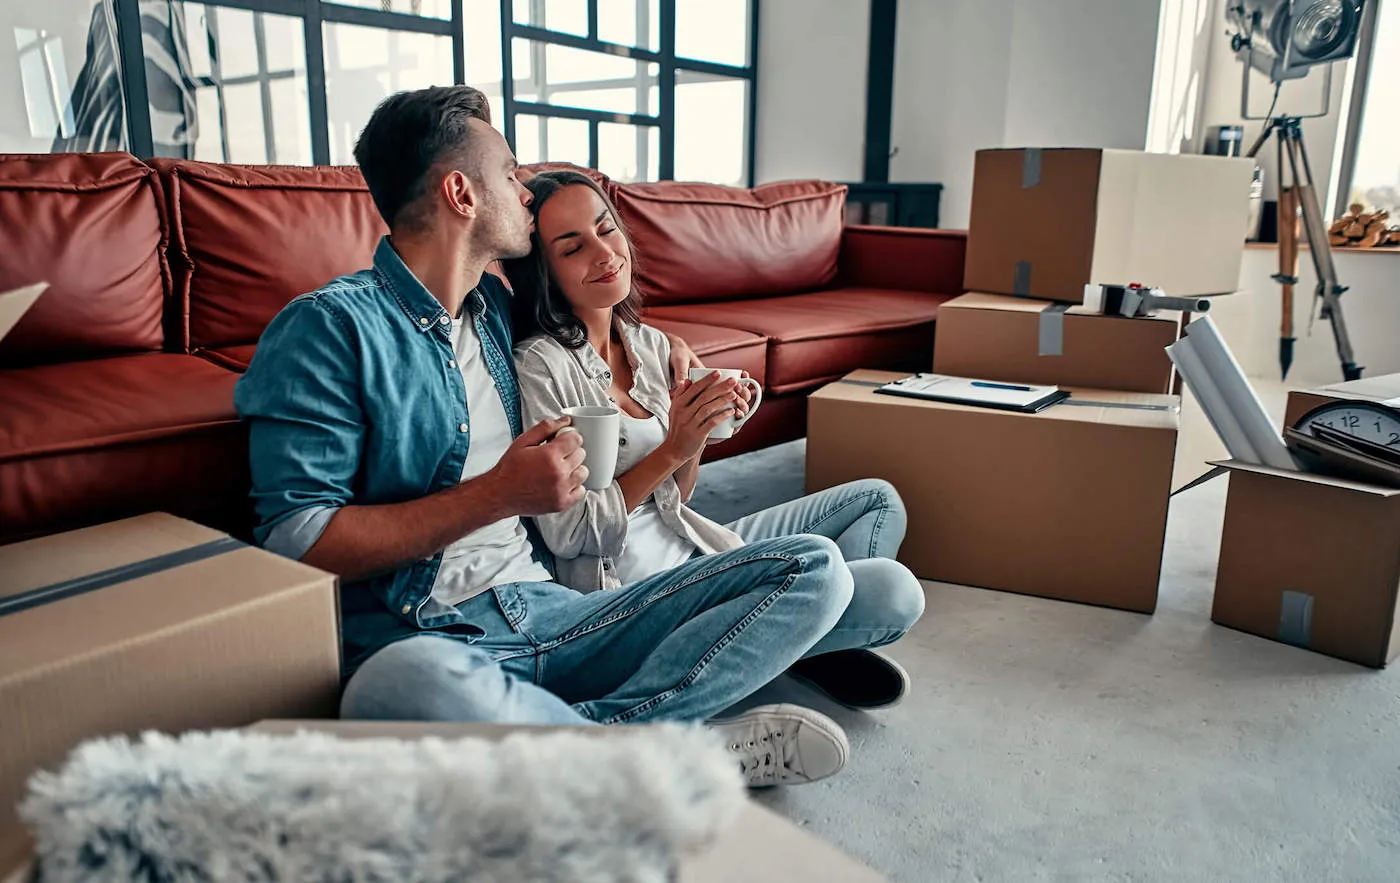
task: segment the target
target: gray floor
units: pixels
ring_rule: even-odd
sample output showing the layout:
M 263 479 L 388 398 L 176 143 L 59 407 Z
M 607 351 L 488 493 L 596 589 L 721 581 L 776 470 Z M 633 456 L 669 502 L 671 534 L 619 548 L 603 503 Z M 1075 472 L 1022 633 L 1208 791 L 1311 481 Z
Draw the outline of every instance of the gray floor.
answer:
M 1154 617 L 928 582 L 928 609 L 917 629 L 890 650 L 915 678 L 910 698 L 892 711 L 868 715 L 846 711 L 793 684 L 774 686 L 766 699 L 797 699 L 825 711 L 847 727 L 855 752 L 841 776 L 813 785 L 760 793 L 758 799 L 898 881 L 1163 880 L 1400 880 L 1400 670 L 1377 672 L 1212 625 L 1209 614 L 1226 485 L 1218 479 L 1175 498 L 1170 514 L 1159 608 Z M 705 466 L 695 504 L 710 516 L 723 521 L 801 494 L 804 447 L 800 442 Z

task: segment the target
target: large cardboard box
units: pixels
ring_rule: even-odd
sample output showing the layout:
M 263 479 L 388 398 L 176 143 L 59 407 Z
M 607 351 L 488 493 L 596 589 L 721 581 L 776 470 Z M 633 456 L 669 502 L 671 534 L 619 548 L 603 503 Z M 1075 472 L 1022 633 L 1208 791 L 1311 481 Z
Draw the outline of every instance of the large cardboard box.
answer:
M 1123 150 L 1026 148 L 978 151 L 976 158 L 964 281 L 965 289 L 1081 304 L 1086 283 L 1159 286 L 1173 296 L 1220 294 L 1237 290 L 1247 228 L 1253 160 L 1239 158 L 1154 154 Z
M 686 859 L 679 869 L 675 883 L 730 883 L 753 880 L 801 883 L 876 883 L 886 878 L 770 811 L 750 801 L 737 819 L 706 852 Z M 269 720 L 252 728 L 261 732 L 292 733 L 304 729 L 331 733 L 342 738 L 477 738 L 496 741 L 523 728 L 511 725 L 485 724 Z M 619 730 L 612 727 L 579 728 L 580 733 L 605 738 Z M 530 727 L 533 733 L 561 728 Z
M 334 576 L 240 543 L 224 534 L 166 514 L 150 514 L 90 528 L 0 547 L 0 826 L 0 879 L 28 856 L 29 843 L 14 811 L 32 771 L 59 763 L 75 745 L 89 738 L 113 734 L 244 726 L 265 718 L 334 716 L 341 684 L 336 583 Z
M 1400 589 L 1400 490 L 1312 474 L 1285 471 L 1234 461 L 1225 462 L 1231 473 L 1211 619 L 1219 624 L 1379 669 L 1400 654 L 1400 629 L 1396 629 L 1397 593 Z
M 993 380 L 1167 394 L 1172 391 L 1173 366 L 1164 349 L 1179 338 L 1181 316 L 1178 312 L 1140 318 L 1106 316 L 1077 306 L 984 293 L 968 293 L 943 304 L 938 311 L 933 367 L 936 373 Z
M 1072 400 L 1033 415 L 879 395 L 874 388 L 903 374 L 860 370 L 810 396 L 806 483 L 809 492 L 866 477 L 886 478 L 899 490 L 908 511 L 908 534 L 899 557 L 918 577 L 1145 612 L 1155 608 L 1179 416 L 1179 399 L 1173 396 L 1074 389 Z

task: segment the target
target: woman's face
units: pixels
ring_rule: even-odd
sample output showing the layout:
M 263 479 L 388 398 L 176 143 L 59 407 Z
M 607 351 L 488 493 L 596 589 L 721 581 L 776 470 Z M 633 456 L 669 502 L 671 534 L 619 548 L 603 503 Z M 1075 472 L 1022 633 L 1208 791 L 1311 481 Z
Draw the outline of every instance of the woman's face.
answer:
M 598 194 L 586 185 L 575 184 L 563 187 L 552 195 L 540 209 L 537 220 L 537 230 L 551 275 L 575 311 L 611 308 L 625 300 L 631 291 L 631 256 L 628 246 L 611 213 Z

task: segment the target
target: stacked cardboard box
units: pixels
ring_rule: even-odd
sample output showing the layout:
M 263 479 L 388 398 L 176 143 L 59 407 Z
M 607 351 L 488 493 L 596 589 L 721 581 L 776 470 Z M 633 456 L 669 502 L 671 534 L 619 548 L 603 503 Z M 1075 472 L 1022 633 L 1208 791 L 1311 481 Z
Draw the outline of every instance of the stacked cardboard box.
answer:
M 1228 460 L 1229 487 L 1212 616 L 1216 623 L 1379 669 L 1400 655 L 1400 630 L 1397 626 L 1397 597 L 1400 593 L 1400 489 L 1308 473 L 1285 471 Z M 1335 401 L 1390 401 L 1400 399 L 1400 375 L 1390 375 L 1289 394 L 1285 421 L 1291 425 L 1313 408 Z
M 1078 307 L 1086 284 L 1143 282 L 1182 296 L 1234 291 L 1242 258 L 1252 166 L 1248 160 L 1150 155 L 1122 150 L 982 150 L 977 157 L 965 279 L 969 293 L 942 306 L 937 320 L 934 372 L 995 381 L 1058 385 L 1072 390 L 1071 400 L 1035 415 L 879 395 L 874 388 L 899 376 L 860 371 L 815 393 L 810 400 L 806 484 L 813 490 L 872 475 L 892 481 L 909 511 L 909 533 L 901 558 L 919 577 L 1146 612 L 1155 608 L 1179 417 L 1171 363 L 1164 351 L 1180 333 L 1180 315 L 1135 319 L 1102 316 Z

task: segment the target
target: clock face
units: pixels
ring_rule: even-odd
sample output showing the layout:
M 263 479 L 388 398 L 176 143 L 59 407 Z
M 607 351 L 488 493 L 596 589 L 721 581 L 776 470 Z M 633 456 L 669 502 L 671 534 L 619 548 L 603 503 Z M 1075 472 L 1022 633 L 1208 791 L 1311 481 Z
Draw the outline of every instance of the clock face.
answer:
M 1302 417 L 1297 424 L 1296 429 L 1306 432 L 1314 425 L 1321 425 L 1371 442 L 1400 450 L 1400 410 L 1376 402 L 1335 402 L 1317 408 Z

